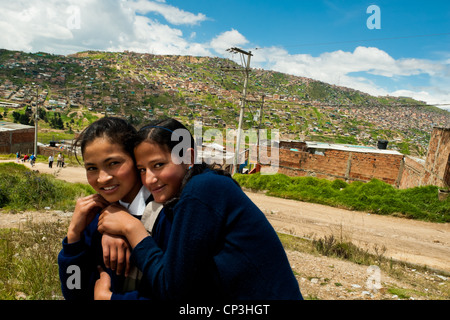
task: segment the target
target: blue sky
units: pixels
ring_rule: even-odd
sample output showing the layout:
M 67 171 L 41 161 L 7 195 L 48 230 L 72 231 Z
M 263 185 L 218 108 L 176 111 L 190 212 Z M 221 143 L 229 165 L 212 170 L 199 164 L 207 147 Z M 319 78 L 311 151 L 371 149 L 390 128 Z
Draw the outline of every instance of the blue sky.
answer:
M 30 52 L 44 51 L 59 54 L 68 54 L 85 50 L 121 51 L 126 50 L 159 54 L 173 54 L 238 58 L 225 51 L 231 47 L 239 47 L 253 52 L 251 66 L 302 76 L 356 89 L 375 95 L 410 96 L 444 108 L 450 107 L 450 2 L 446 0 L 381 0 L 377 1 L 285 0 L 274 1 L 262 0 L 75 0 L 36 0 L 18 1 L 0 0 L 0 48 L 19 50 Z M 377 6 L 375 11 L 366 12 L 371 5 Z

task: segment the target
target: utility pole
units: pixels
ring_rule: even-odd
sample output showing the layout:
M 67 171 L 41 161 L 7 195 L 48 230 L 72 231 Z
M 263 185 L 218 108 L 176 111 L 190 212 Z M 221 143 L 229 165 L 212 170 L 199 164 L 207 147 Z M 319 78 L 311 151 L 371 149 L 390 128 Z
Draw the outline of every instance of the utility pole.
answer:
M 38 124 L 38 99 L 39 101 L 38 89 L 36 89 L 36 105 L 35 118 L 34 120 L 35 124 L 35 128 L 34 145 L 34 154 L 36 158 L 37 156 L 37 142 Z
M 241 101 L 241 107 L 240 111 L 238 131 L 235 155 L 233 163 L 233 170 L 232 174 L 235 174 L 237 172 L 238 164 L 238 160 L 240 152 L 240 145 L 242 126 L 244 111 L 246 99 L 248 82 L 250 67 L 250 60 L 252 55 L 251 51 L 245 51 L 239 48 L 234 47 L 226 50 L 233 53 L 240 53 L 242 56 L 247 55 L 247 61 L 245 64 L 245 59 L 243 59 L 244 63 L 244 70 L 245 74 L 244 85 L 243 93 Z
M 36 98 L 34 120 L 35 127 L 34 140 L 34 154 L 36 158 L 37 156 L 37 146 L 38 128 L 38 109 L 39 91 L 38 86 L 36 86 Z
M 258 120 L 258 124 L 257 143 L 257 160 L 258 164 L 260 162 L 260 158 L 259 155 L 260 155 L 259 151 L 261 140 L 261 132 L 263 113 L 263 109 L 265 97 L 265 94 L 262 94 L 261 99 L 261 101 L 256 100 L 252 100 L 248 99 L 247 102 L 259 103 L 260 104 L 259 113 L 258 115 L 259 119 L 256 119 L 256 117 L 254 117 L 254 121 Z
M 260 160 L 260 150 L 261 136 L 260 138 L 261 130 L 261 126 L 263 114 L 263 108 L 265 96 L 263 93 L 262 97 L 262 101 L 261 101 L 259 117 L 258 131 L 257 138 L 258 138 L 257 143 L 257 161 L 259 164 Z

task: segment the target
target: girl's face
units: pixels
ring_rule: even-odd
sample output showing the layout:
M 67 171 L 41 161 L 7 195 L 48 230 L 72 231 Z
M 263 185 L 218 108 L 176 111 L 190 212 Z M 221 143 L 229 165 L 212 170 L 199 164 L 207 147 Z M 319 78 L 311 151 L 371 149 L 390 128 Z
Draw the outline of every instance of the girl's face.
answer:
M 150 191 L 154 197 L 155 201 L 159 203 L 164 203 L 174 197 L 179 192 L 182 181 L 187 171 L 189 164 L 176 164 L 172 162 L 171 153 L 157 144 L 148 142 L 142 142 L 134 149 L 137 167 L 141 175 L 142 182 Z
M 123 149 L 119 144 L 112 143 L 107 139 L 99 137 L 87 144 L 83 154 L 83 158 L 88 182 L 94 189 L 98 193 L 111 203 L 121 200 L 130 203 L 138 193 L 141 186 L 138 173 L 135 167 L 132 157 L 127 153 Z

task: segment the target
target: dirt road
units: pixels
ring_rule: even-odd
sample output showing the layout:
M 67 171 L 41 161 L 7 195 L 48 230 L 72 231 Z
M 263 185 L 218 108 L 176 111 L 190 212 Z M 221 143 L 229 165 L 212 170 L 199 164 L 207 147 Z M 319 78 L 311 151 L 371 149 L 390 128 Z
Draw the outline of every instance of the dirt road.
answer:
M 450 272 L 450 223 L 441 224 L 410 220 L 400 218 L 370 214 L 297 201 L 266 196 L 261 193 L 245 192 L 253 200 L 266 215 L 277 231 L 283 232 L 307 238 L 320 237 L 331 234 L 340 239 L 341 237 L 358 245 L 372 250 L 376 244 L 379 248 L 386 247 L 385 256 L 395 259 Z M 64 181 L 87 183 L 84 168 L 78 167 L 50 168 L 45 163 L 37 163 L 33 170 L 38 170 L 42 173 L 49 173 Z
M 60 167 L 56 167 L 56 160 L 53 164 L 52 168 L 49 168 L 48 164 L 44 163 L 36 163 L 32 168 L 29 162 L 25 163 L 26 167 L 40 172 L 41 173 L 53 174 L 56 178 L 69 182 L 76 183 L 87 183 L 85 171 L 84 167 L 75 167 L 71 166 L 62 168 Z M 12 162 L 9 160 L 1 160 L 0 162 Z
M 373 250 L 375 246 L 379 248 L 385 247 L 386 251 L 383 256 L 420 265 L 450 273 L 450 224 L 430 223 L 352 211 L 320 205 L 272 197 L 263 194 L 245 191 L 264 213 L 277 231 L 307 238 L 322 238 L 326 235 L 333 235 L 337 238 L 347 240 L 361 247 Z M 317 256 L 304 253 L 287 251 L 292 268 L 296 272 L 302 292 L 305 296 L 322 299 L 390 299 L 396 296 L 385 292 L 375 296 L 364 288 L 368 275 L 367 267 L 332 258 Z M 83 167 L 49 168 L 47 164 L 37 163 L 33 169 L 43 173 L 49 173 L 64 181 L 86 183 L 85 171 Z M 448 299 L 448 279 L 420 273 L 412 269 L 411 273 L 428 281 L 439 281 L 443 299 Z M 404 288 L 408 286 L 413 290 L 415 285 L 401 283 L 383 274 L 383 285 Z M 1 214 L 0 219 L 0 227 L 9 219 L 7 214 Z M 45 219 L 45 214 L 39 217 L 34 213 L 24 213 L 39 219 Z M 10 215 L 12 219 L 18 219 L 17 215 Z M 441 295 L 437 290 L 437 296 Z
M 340 209 L 321 205 L 271 197 L 262 194 L 247 192 L 248 196 L 262 209 L 274 227 L 279 231 L 308 238 L 321 237 L 332 234 L 339 239 L 349 240 L 360 247 L 371 249 L 376 245 L 380 248 L 384 246 L 387 250 L 384 255 L 399 260 L 443 270 L 450 272 L 450 224 L 439 224 L 371 214 Z

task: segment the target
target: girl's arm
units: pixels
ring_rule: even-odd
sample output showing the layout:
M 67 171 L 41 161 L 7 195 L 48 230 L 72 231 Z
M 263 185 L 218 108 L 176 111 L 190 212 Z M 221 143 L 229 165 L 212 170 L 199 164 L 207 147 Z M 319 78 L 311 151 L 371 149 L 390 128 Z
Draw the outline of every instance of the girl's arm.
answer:
M 217 240 L 221 233 L 222 219 L 212 208 L 195 199 L 184 199 L 186 200 L 177 204 L 183 211 L 176 214 L 172 226 L 171 236 L 165 253 L 160 249 L 154 239 L 148 234 L 143 226 L 134 222 L 122 211 L 109 207 L 103 212 L 99 220 L 99 230 L 103 232 L 114 233 L 126 236 L 133 249 L 132 254 L 132 260 L 143 273 L 159 299 L 172 299 L 195 298 L 204 294 L 207 299 L 211 294 L 207 288 L 213 285 L 212 279 L 216 279 L 214 268 L 211 268 L 212 259 Z
M 100 244 L 100 235 L 96 229 L 98 214 L 89 226 L 85 230 L 82 234 L 79 241 L 75 242 L 69 243 L 67 237 L 62 241 L 62 249 L 58 255 L 59 274 L 62 292 L 66 300 L 93 300 L 93 291 L 95 282 L 96 266 L 100 263 L 100 259 L 95 259 L 101 251 Z
M 97 213 L 102 209 L 109 205 L 109 204 L 103 197 L 98 194 L 94 194 L 86 197 L 80 198 L 77 200 L 74 213 L 70 224 L 68 229 L 67 236 L 67 240 L 68 244 L 76 242 L 80 240 L 82 234 L 86 228 L 92 221 Z
M 106 233 L 119 236 L 123 236 L 127 238 L 129 245 L 133 248 L 142 240 L 149 235 L 147 231 L 141 221 L 135 218 L 128 213 L 124 208 L 116 204 L 112 204 L 105 208 L 99 218 L 98 229 L 100 233 Z
M 116 271 L 116 274 L 119 275 L 124 271 L 126 272 L 124 274 L 126 278 L 129 274 L 130 266 L 129 260 L 131 252 L 131 248 L 128 242 L 125 238 L 121 236 L 111 235 L 106 233 L 102 235 L 101 241 L 103 256 L 103 260 L 106 268 L 110 268 L 111 270 Z

